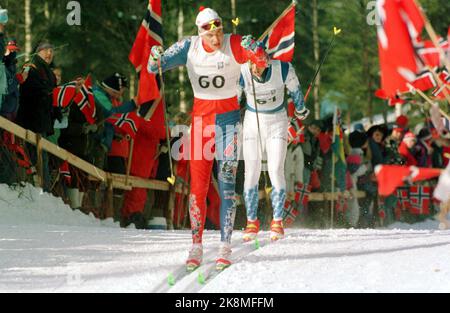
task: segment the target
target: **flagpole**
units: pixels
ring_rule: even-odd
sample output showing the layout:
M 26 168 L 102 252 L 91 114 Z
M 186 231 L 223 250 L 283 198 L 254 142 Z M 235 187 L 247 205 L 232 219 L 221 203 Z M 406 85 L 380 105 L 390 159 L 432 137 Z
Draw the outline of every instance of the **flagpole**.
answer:
M 258 41 L 261 41 L 273 28 L 284 16 L 291 8 L 297 4 L 297 2 L 298 1 L 294 0 L 292 2 L 283 12 L 271 25 L 259 38 Z
M 413 91 L 418 93 L 426 102 L 432 105 L 436 104 L 423 92 L 419 89 L 416 89 L 415 87 L 408 83 L 408 87 L 413 90 Z M 441 109 L 439 108 L 440 113 L 446 118 L 450 120 L 450 116 L 445 112 Z

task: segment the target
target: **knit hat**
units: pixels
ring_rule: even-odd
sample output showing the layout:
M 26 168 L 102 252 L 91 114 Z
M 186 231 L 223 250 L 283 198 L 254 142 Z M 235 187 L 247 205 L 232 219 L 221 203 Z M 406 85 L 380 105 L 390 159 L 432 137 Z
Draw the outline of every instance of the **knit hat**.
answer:
M 358 123 L 354 125 L 354 130 L 357 131 L 361 132 L 365 132 L 364 125 L 360 123 Z
M 349 142 L 351 147 L 354 148 L 361 148 L 367 141 L 368 139 L 367 134 L 359 131 L 353 131 L 349 136 Z
M 404 141 L 412 140 L 416 140 L 416 138 L 415 134 L 411 132 L 407 132 L 404 137 L 403 140 Z
M 54 46 L 48 42 L 44 41 L 46 42 L 42 42 L 38 44 L 36 49 L 35 52 L 38 53 L 43 50 L 50 49 L 54 49 Z
M 378 131 L 382 133 L 383 134 L 383 138 L 382 140 L 384 141 L 388 135 L 388 129 L 386 125 L 384 124 L 378 124 L 380 125 L 375 125 L 369 128 L 369 129 L 367 132 L 368 137 L 371 138 L 376 131 Z
M 119 73 L 114 73 L 114 74 L 108 77 L 102 81 L 101 85 L 104 87 L 109 88 L 115 91 L 120 92 L 121 88 L 124 87 L 128 87 L 128 82 L 127 77 Z
M 403 115 L 399 115 L 401 116 L 397 117 L 396 121 L 396 125 L 397 125 L 402 128 L 407 128 L 409 121 L 407 117 L 408 116 Z
M 8 39 L 7 44 L 7 49 L 13 52 L 16 51 L 20 51 L 20 47 L 17 44 L 16 40 L 12 38 L 10 39 Z
M 220 16 L 219 16 L 217 12 L 209 8 L 200 7 L 200 12 L 197 16 L 196 20 L 196 24 L 198 28 L 199 34 L 200 34 L 217 29 L 222 28 L 222 20 Z
M 429 129 L 427 128 L 422 128 L 419 132 L 418 137 L 419 139 L 424 140 L 428 140 L 432 138 L 432 135 Z

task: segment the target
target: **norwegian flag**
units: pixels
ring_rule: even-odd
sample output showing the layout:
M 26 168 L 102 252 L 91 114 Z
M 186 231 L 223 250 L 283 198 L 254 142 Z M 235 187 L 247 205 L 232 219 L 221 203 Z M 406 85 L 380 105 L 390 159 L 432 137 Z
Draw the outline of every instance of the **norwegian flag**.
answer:
M 433 75 L 430 71 L 426 70 L 418 74 L 416 78 L 411 84 L 414 88 L 415 89 L 423 91 L 427 91 L 428 90 L 436 87 L 437 83 Z M 411 87 L 410 89 L 411 93 L 413 90 Z
M 119 114 L 115 114 L 107 119 L 107 122 L 111 123 L 117 131 L 124 133 L 128 135 L 133 139 L 135 139 L 138 130 L 141 122 L 141 118 L 134 112 Z
M 162 18 L 161 0 L 149 0 L 147 11 L 140 27 L 134 43 L 129 55 L 129 59 L 135 68 L 140 77 L 138 97 L 138 104 L 140 105 L 159 98 L 160 94 L 157 82 L 156 75 L 152 74 L 147 71 L 147 66 L 149 59 L 151 48 L 156 45 L 163 46 Z
M 54 89 L 53 94 L 53 105 L 54 107 L 65 108 L 69 106 L 72 102 L 73 101 L 76 94 L 76 82 L 73 81 L 66 84 L 60 86 Z
M 294 189 L 295 197 L 295 203 L 296 201 L 297 205 L 302 204 L 304 208 L 305 207 L 306 207 L 309 201 L 309 195 L 311 192 L 311 187 L 310 185 L 306 186 L 303 183 L 297 182 Z
M 305 128 L 300 120 L 296 118 L 294 118 L 290 120 L 290 124 L 288 127 L 288 144 L 291 144 L 296 145 L 300 143 L 304 143 L 305 142 L 304 129 Z
M 439 74 L 439 76 L 440 80 L 444 83 L 443 84 L 442 86 L 435 89 L 432 93 L 433 96 L 438 99 L 445 99 L 444 89 L 447 89 L 447 91 L 450 95 L 450 75 L 448 71 L 444 70 Z
M 427 186 L 411 186 L 409 191 L 410 201 L 411 205 L 409 209 L 410 213 L 416 215 L 430 215 L 430 202 L 432 197 L 431 194 L 431 187 Z
M 402 187 L 397 189 L 397 207 L 401 209 L 403 211 L 405 211 L 409 209 L 411 205 L 409 199 L 409 188 L 407 187 Z
M 379 165 L 375 168 L 375 172 L 378 182 L 378 190 L 379 194 L 383 196 L 387 196 L 395 192 L 395 189 L 404 185 L 405 182 L 416 182 L 424 180 L 428 180 L 437 177 L 443 172 L 439 169 L 427 168 L 420 168 L 413 166 L 408 167 L 404 166 L 392 165 Z
M 284 220 L 283 224 L 287 227 L 291 226 L 294 222 L 296 218 L 299 214 L 299 211 L 292 205 L 291 201 L 287 200 L 286 199 L 284 206 L 284 214 L 283 218 Z
M 260 40 L 265 46 L 267 53 L 271 59 L 279 60 L 285 62 L 291 62 L 293 58 L 295 45 L 295 14 L 296 6 L 294 1 L 281 15 L 273 25 L 267 35 L 263 36 Z
M 413 0 L 377 0 L 377 12 L 381 22 L 378 28 L 378 39 L 382 89 L 391 97 L 395 96 L 398 92 L 408 90 L 407 83 L 414 81 L 416 75 L 420 70 L 420 63 L 415 50 L 420 40 L 420 35 L 423 29 L 425 22 L 421 12 Z
M 66 184 L 67 185 L 71 185 L 72 178 L 69 166 L 69 163 L 66 161 L 64 161 L 61 165 L 59 169 L 59 172 L 60 174 L 63 178 Z
M 94 96 L 92 90 L 92 85 L 91 76 L 89 75 L 81 88 L 79 93 L 75 96 L 74 101 L 76 103 L 80 110 L 84 115 L 86 119 L 89 124 L 95 124 L 96 111 L 95 102 Z
M 438 50 L 434 44 L 431 40 L 425 40 L 427 41 L 420 42 L 417 51 L 422 61 L 427 65 L 432 68 L 439 67 L 443 66 L 443 64 Z M 450 50 L 450 45 L 449 41 L 439 37 L 438 41 L 439 45 L 444 52 L 448 54 Z

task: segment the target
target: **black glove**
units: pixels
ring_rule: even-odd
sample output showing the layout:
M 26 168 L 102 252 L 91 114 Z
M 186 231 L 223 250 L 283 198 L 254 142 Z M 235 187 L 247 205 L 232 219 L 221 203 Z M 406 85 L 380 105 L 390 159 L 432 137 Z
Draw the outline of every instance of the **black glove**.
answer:
M 51 116 L 53 120 L 58 120 L 61 124 L 63 117 L 63 116 L 61 108 L 57 107 L 52 107 L 52 109 Z

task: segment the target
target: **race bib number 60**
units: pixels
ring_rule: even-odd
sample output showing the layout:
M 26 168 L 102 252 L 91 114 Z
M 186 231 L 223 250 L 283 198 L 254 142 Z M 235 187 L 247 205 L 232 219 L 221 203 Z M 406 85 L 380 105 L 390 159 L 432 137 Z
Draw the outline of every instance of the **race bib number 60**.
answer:
M 199 83 L 200 87 L 206 89 L 210 87 L 211 83 L 212 83 L 213 86 L 218 89 L 223 88 L 225 84 L 225 78 L 222 76 L 216 76 L 211 80 L 209 76 L 200 76 L 199 79 Z

